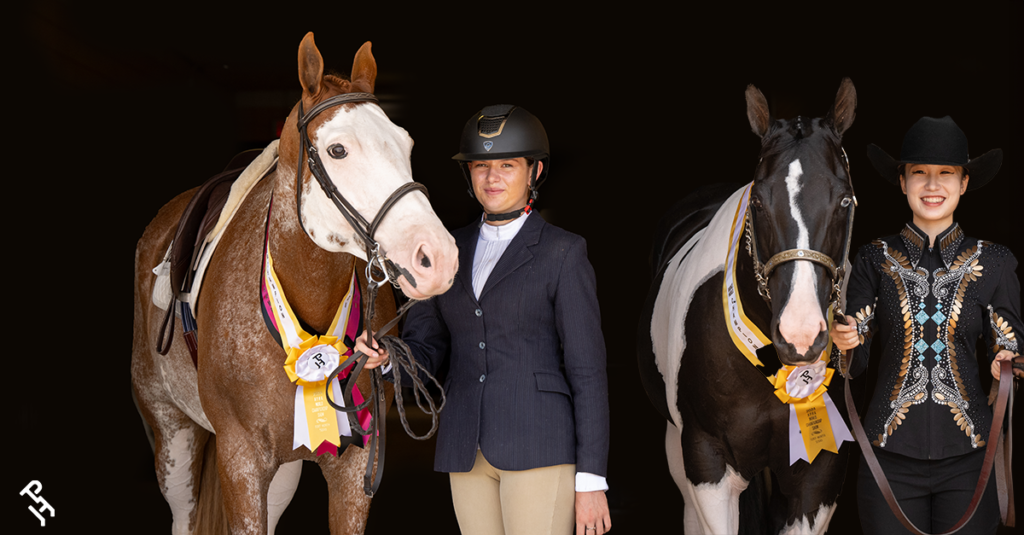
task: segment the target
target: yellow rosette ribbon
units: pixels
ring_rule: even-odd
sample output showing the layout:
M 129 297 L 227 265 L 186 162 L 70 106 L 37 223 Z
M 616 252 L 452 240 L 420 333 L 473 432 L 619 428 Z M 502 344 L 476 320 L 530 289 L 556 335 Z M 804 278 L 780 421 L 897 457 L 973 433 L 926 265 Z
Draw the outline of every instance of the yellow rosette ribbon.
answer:
M 284 368 L 290 380 L 297 385 L 296 400 L 296 418 L 298 422 L 304 414 L 309 441 L 302 440 L 311 451 L 316 451 L 324 441 L 340 447 L 338 422 L 333 408 L 329 405 L 326 395 L 326 385 L 328 376 L 340 363 L 341 354 L 348 350 L 338 337 L 325 335 L 306 338 L 299 346 L 289 348 Z M 300 404 L 304 410 L 299 410 Z
M 830 419 L 829 411 L 825 403 L 827 396 L 826 390 L 834 373 L 834 369 L 825 367 L 824 362 L 820 361 L 822 370 L 814 370 L 815 365 L 798 367 L 792 366 L 783 366 L 777 373 L 774 380 L 775 394 L 782 402 L 791 405 L 791 414 L 795 412 L 797 427 L 801 436 L 808 462 L 813 462 L 820 451 L 824 450 L 839 453 Z M 816 384 L 809 395 L 805 392 Z M 791 391 L 802 398 L 790 394 Z M 795 442 L 791 436 L 791 445 Z

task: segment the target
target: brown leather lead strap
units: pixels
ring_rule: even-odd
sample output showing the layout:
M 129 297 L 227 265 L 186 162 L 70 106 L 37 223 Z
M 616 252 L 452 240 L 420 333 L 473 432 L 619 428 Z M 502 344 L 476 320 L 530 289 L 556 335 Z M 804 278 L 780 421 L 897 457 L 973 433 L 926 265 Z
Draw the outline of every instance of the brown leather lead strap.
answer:
M 981 473 L 971 501 L 961 519 L 949 530 L 939 535 L 949 535 L 959 530 L 970 520 L 976 510 L 985 489 L 994 461 L 1012 381 L 1011 363 L 1003 360 L 1000 364 L 1000 381 L 998 394 L 994 407 L 994 412 Z M 851 394 L 849 377 L 845 377 L 845 400 L 856 440 L 860 445 L 865 460 L 883 496 L 897 519 L 914 535 L 931 535 L 921 531 L 906 517 L 894 496 L 874 453 L 873 448 L 864 431 Z M 1012 520 L 1004 516 L 1002 520 L 1005 525 L 1012 526 Z
M 1008 426 L 1002 440 L 997 444 L 996 459 L 996 476 L 997 490 L 999 497 L 1000 511 L 1004 525 L 1012 528 L 1015 524 L 1015 515 L 1013 485 L 1011 469 L 1012 465 L 1012 426 Z M 1014 388 L 1010 387 L 1007 401 L 1008 421 L 1012 423 Z

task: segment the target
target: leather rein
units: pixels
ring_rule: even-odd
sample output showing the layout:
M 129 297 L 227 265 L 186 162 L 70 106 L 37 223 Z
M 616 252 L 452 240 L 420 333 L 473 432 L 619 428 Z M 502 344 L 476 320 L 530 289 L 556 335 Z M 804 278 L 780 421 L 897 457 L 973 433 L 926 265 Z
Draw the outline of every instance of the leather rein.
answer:
M 383 219 L 400 198 L 415 191 L 428 195 L 425 185 L 417 182 L 404 183 L 387 198 L 372 221 L 368 222 L 340 192 L 329 177 L 317 150 L 308 136 L 308 124 L 326 109 L 350 103 L 379 102 L 372 93 L 355 92 L 333 96 L 322 101 L 305 113 L 299 100 L 297 127 L 300 135 L 301 151 L 305 151 L 307 166 L 321 188 L 354 230 L 363 244 L 367 259 L 366 271 L 367 291 L 363 324 L 369 336 L 387 346 L 394 362 L 406 370 L 413 379 L 413 389 L 418 406 L 432 417 L 431 429 L 424 435 L 418 436 L 409 427 L 402 398 L 401 371 L 394 369 L 396 405 L 405 430 L 415 440 L 425 440 L 431 437 L 438 427 L 438 416 L 445 403 L 444 390 L 422 365 L 416 362 L 405 344 L 394 336 L 382 336 L 395 326 L 416 301 L 410 300 L 398 309 L 395 317 L 375 334 L 372 329 L 377 291 L 379 287 L 389 282 L 397 289 L 400 271 L 381 249 L 375 238 L 375 234 Z M 326 396 L 329 404 L 335 409 L 348 414 L 353 431 L 370 437 L 370 452 L 364 477 L 364 493 L 371 498 L 380 485 L 384 467 L 386 431 L 384 417 L 386 410 L 383 376 L 379 367 L 371 371 L 371 390 L 362 403 L 356 404 L 352 396 L 356 381 L 367 360 L 362 352 L 356 351 L 336 367 L 326 382 Z M 340 383 L 344 405 L 339 405 L 332 399 L 330 386 L 340 373 L 354 363 L 353 371 Z M 301 152 L 296 174 L 296 206 L 299 223 L 305 233 L 301 212 L 302 170 Z M 423 381 L 418 378 L 421 373 L 436 385 L 441 394 L 441 402 L 436 406 Z M 355 412 L 371 407 L 371 425 L 365 430 L 355 417 Z

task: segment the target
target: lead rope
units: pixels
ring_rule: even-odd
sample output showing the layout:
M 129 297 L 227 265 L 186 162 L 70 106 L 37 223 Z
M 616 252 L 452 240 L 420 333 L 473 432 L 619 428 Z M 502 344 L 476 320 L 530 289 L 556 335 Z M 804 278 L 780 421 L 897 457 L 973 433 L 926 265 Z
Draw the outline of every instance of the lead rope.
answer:
M 386 348 L 394 364 L 393 373 L 396 403 L 402 425 L 409 436 L 416 440 L 427 440 L 436 432 L 440 413 L 446 401 L 443 389 L 437 380 L 428 372 L 424 366 L 415 360 L 407 344 L 397 337 L 383 334 L 392 329 L 416 301 L 409 301 L 398 310 L 395 318 L 382 327 L 375 336 L 371 329 L 375 307 L 376 294 L 381 281 L 370 278 L 367 289 L 366 318 L 367 334 Z M 365 354 L 357 351 L 338 366 L 329 376 L 327 385 L 331 384 L 341 371 L 355 363 L 352 371 L 341 385 L 344 405 L 337 405 L 331 397 L 329 385 L 327 389 L 327 401 L 334 409 L 348 414 L 353 431 L 363 435 L 370 435 L 370 453 L 364 478 L 364 493 L 372 498 L 381 483 L 385 456 L 386 426 L 381 419 L 386 412 L 383 377 L 379 367 L 371 370 L 371 388 L 368 396 L 361 404 L 355 404 L 352 394 L 358 376 L 366 362 Z M 402 390 L 402 368 L 412 379 L 412 386 L 417 405 L 421 411 L 431 416 L 431 426 L 427 433 L 418 436 L 411 428 L 405 412 Z M 363 428 L 355 416 L 356 412 L 372 404 L 370 429 Z M 419 373 L 423 373 L 441 392 L 440 405 L 435 403 Z
M 998 394 L 994 406 L 994 412 L 986 447 L 986 451 L 981 472 L 971 500 L 966 511 L 956 524 L 942 535 L 949 535 L 958 531 L 972 518 L 983 494 L 993 466 L 1008 400 L 1011 396 L 1013 378 L 1010 361 L 1002 361 L 1000 365 L 1000 374 Z M 846 391 L 845 396 L 848 412 L 856 439 L 860 445 L 866 462 L 878 487 L 897 520 L 914 535 L 930 535 L 920 530 L 907 518 L 893 494 L 888 482 L 879 464 L 862 425 L 851 394 L 850 379 L 846 375 L 845 380 Z M 1008 526 L 1013 527 L 1013 518 L 1007 518 L 1007 511 L 1003 510 L 1001 514 L 1003 523 Z

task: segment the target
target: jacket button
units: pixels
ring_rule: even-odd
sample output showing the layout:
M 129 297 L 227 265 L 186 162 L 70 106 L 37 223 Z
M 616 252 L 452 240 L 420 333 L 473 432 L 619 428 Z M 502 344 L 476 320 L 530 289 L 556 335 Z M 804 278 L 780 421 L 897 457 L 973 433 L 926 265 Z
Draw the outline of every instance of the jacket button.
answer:
M 482 349 L 484 349 L 486 345 L 484 342 L 480 342 L 479 344 L 479 348 Z
M 475 315 L 479 317 L 482 316 L 482 310 L 480 309 L 476 309 L 475 311 Z
M 485 380 L 485 374 L 482 374 L 479 379 L 480 382 L 484 382 Z

